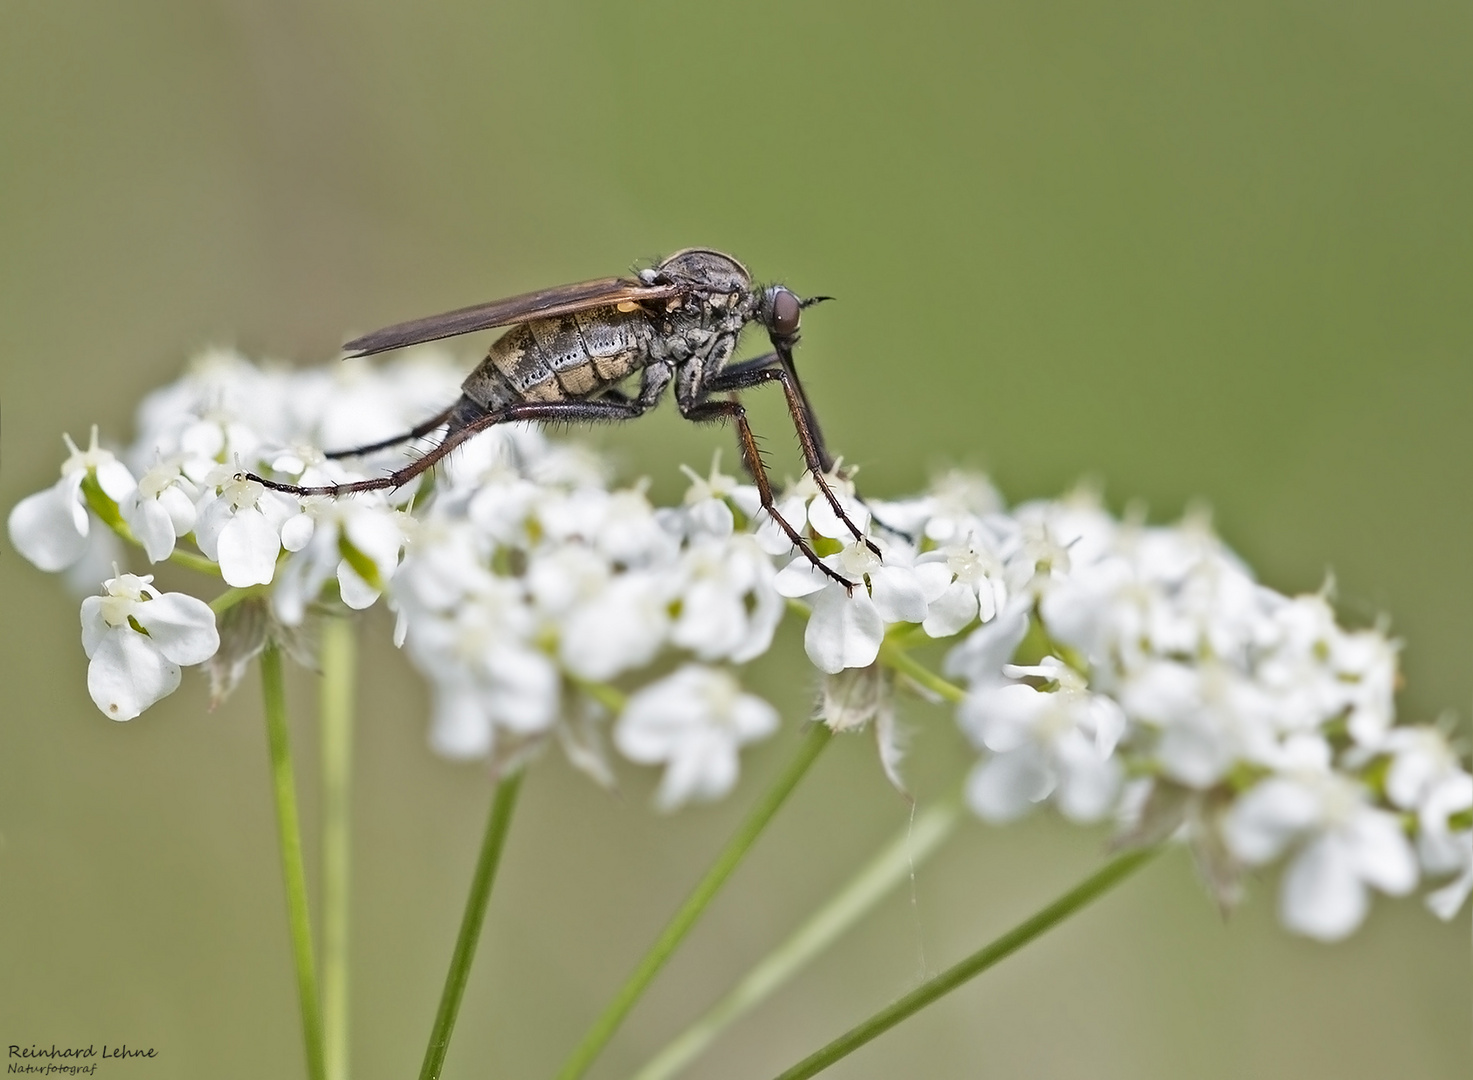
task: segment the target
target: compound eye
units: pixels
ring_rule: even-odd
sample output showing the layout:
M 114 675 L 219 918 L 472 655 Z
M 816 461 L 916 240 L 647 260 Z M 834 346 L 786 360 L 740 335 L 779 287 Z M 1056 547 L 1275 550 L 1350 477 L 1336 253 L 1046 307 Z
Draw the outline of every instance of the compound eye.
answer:
M 772 300 L 770 329 L 775 335 L 786 337 L 796 334 L 799 328 L 801 305 L 796 295 L 786 288 L 776 288 Z

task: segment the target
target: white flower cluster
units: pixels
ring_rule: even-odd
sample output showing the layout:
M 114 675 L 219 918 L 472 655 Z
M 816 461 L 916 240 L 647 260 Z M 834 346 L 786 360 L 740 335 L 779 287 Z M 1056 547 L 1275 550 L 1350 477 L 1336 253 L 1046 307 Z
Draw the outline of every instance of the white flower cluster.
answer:
M 968 783 L 969 802 L 981 818 L 1002 823 L 1050 802 L 1072 821 L 1118 820 L 1123 844 L 1186 837 L 1221 901 L 1234 900 L 1242 872 L 1287 856 L 1281 911 L 1290 928 L 1327 940 L 1348 934 L 1365 916 L 1369 889 L 1407 894 L 1422 876 L 1448 878 L 1427 902 L 1448 918 L 1473 890 L 1473 778 L 1438 728 L 1395 724 L 1396 646 L 1381 631 L 1340 628 L 1324 596 L 1286 597 L 1260 585 L 1199 519 L 1164 528 L 1116 520 L 1085 496 L 1006 509 L 985 479 L 953 474 L 916 499 L 862 503 L 842 476 L 829 478 L 843 508 L 869 539 L 857 542 L 810 476 L 783 492 L 777 509 L 852 588 L 815 569 L 759 507 L 756 490 L 716 471 L 693 480 L 682 506 L 654 508 L 641 488 L 612 489 L 589 455 L 517 424 L 491 429 L 405 489 L 339 499 L 290 497 L 243 478 L 248 470 L 311 486 L 378 476 L 405 460 L 402 445 L 362 458 L 330 460 L 321 449 L 365 445 L 404 431 L 455 398 L 460 370 L 432 349 L 393 364 L 298 371 L 260 369 L 231 354 L 213 353 L 141 406 L 138 441 L 120 460 L 96 444 L 71 448 L 58 484 L 17 504 L 9 518 L 12 543 L 36 565 L 103 588 L 82 605 L 91 695 L 107 716 L 128 720 L 179 685 L 179 665 L 210 663 L 237 672 L 263 638 L 217 628 L 210 605 L 115 569 L 124 536 L 156 563 L 172 557 L 218 574 L 230 588 L 214 607 L 265 612 L 281 637 L 331 606 L 366 609 L 383 596 L 398 615 L 396 638 L 433 687 L 432 746 L 451 757 L 508 756 L 556 738 L 579 767 L 608 780 L 605 715 L 616 712 L 608 742 L 629 761 L 664 766 L 659 805 L 720 797 L 736 783 L 739 747 L 777 730 L 777 712 L 741 688 L 731 669 L 765 653 L 788 606 L 807 606 L 806 653 L 828 677 L 826 719 L 837 729 L 875 719 L 887 772 L 898 762 L 889 680 L 877 675 L 896 650 L 933 638 L 954 643 L 945 670 L 967 688 L 958 718 L 981 754 Z
M 432 504 L 416 520 L 409 552 L 394 581 L 403 645 L 432 686 L 436 701 L 431 743 L 441 752 L 455 757 L 484 756 L 506 738 L 514 743 L 557 730 L 578 763 L 607 776 L 596 725 L 568 723 L 590 703 L 589 689 L 645 669 L 667 652 L 683 653 L 689 662 L 673 675 L 634 694 L 614 728 L 614 744 L 631 760 L 667 765 L 659 800 L 664 807 L 725 794 L 736 780 L 736 747 L 777 730 L 772 706 L 739 691 L 730 675 L 710 664 L 742 663 L 766 652 L 785 607 L 774 587 L 775 568 L 752 534 L 737 531 L 733 509 L 711 489 L 732 486 L 721 477 L 699 482 L 683 507 L 656 510 L 639 489 L 607 490 L 594 464 L 578 451 L 550 444 L 534 431 L 506 427 L 477 440 L 450 467 Z
M 991 566 L 998 614 L 973 631 L 949 656 L 946 669 L 969 687 L 959 719 L 984 756 L 969 778 L 969 802 L 984 820 L 1009 821 L 1050 800 L 1071 820 L 1121 819 L 1124 842 L 1149 842 L 1179 832 L 1191 841 L 1209 882 L 1225 904 L 1235 901 L 1241 872 L 1289 856 L 1281 892 L 1281 917 L 1291 929 L 1326 941 L 1344 937 L 1365 918 L 1369 887 L 1397 896 L 1414 890 L 1421 873 L 1456 878 L 1428 897 L 1430 906 L 1447 916 L 1459 908 L 1473 886 L 1473 780 L 1439 728 L 1396 725 L 1397 645 L 1379 629 L 1352 631 L 1339 627 L 1325 595 L 1288 597 L 1259 584 L 1199 518 L 1166 528 L 1118 521 L 1085 496 L 1023 505 L 1006 514 L 946 517 L 948 562 Z
M 215 656 L 219 649 L 260 649 L 260 635 L 224 647 L 210 605 L 181 593 L 159 593 L 147 579 L 101 568 L 122 558 L 114 533 L 133 540 L 153 562 L 177 555 L 215 571 L 231 589 L 216 605 L 265 604 L 279 629 L 297 627 L 323 602 L 367 609 L 387 591 L 398 616 L 397 638 L 432 685 L 436 703 L 431 739 L 435 749 L 457 758 L 509 751 L 556 731 L 577 763 L 604 777 L 610 770 L 588 707 L 616 692 L 602 684 L 682 653 L 688 663 L 629 697 L 613 733 L 615 746 L 633 761 L 667 766 L 658 801 L 665 807 L 724 795 L 736 781 L 738 747 L 777 730 L 777 713 L 716 664 L 740 664 L 765 652 L 786 606 L 774 586 L 776 568 L 756 535 L 737 529 L 736 501 L 756 510 L 756 492 L 718 474 L 696 483 L 685 506 L 657 511 L 639 489 L 611 491 L 590 456 L 517 424 L 490 431 L 463 449 L 435 476 L 396 492 L 296 499 L 243 477 L 250 470 L 313 486 L 367 478 L 404 459 L 402 446 L 347 461 L 328 459 L 321 448 L 362 446 L 402 432 L 456 397 L 460 374 L 446 355 L 426 350 L 379 370 L 351 362 L 330 370 L 263 370 L 230 353 L 207 354 L 182 380 L 147 397 L 139 412 L 140 437 L 121 460 L 92 441 L 85 452 L 72 444 L 58 484 L 18 503 L 8 519 L 13 545 L 44 571 L 77 570 L 106 593 L 83 601 L 83 631 L 93 701 L 112 719 L 129 720 L 180 685 L 179 666 L 215 660 L 238 670 L 249 655 Z

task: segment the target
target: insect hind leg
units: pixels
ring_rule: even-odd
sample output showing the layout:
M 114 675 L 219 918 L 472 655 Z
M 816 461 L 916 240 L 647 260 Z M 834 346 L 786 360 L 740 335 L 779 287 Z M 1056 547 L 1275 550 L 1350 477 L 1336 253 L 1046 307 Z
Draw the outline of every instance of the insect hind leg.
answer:
M 370 444 L 324 453 L 325 458 L 333 460 L 366 455 L 405 442 L 420 438 L 449 423 L 461 407 L 464 398 L 446 409 L 404 433 Z
M 397 489 L 432 467 L 463 442 L 494 425 L 514 421 L 579 422 L 629 419 L 640 415 L 650 407 L 640 401 L 594 401 L 522 402 L 487 411 L 465 397 L 450 410 L 447 435 L 438 444 L 404 467 L 383 477 L 332 485 L 304 486 L 270 480 L 253 473 L 244 473 L 245 477 L 270 489 L 299 496 L 339 496 L 369 491 Z

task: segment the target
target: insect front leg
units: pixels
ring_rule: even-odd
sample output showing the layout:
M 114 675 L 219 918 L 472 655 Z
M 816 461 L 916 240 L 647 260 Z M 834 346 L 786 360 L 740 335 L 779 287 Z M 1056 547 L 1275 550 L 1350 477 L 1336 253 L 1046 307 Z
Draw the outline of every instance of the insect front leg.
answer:
M 707 392 L 733 392 L 776 381 L 782 385 L 789 410 L 807 466 L 821 492 L 835 513 L 856 539 L 863 542 L 878 558 L 882 555 L 879 549 L 850 518 L 840 503 L 825 475 L 834 465 L 824 448 L 811 407 L 796 377 L 779 353 L 774 352 L 725 369 L 707 384 Z
M 818 570 L 841 585 L 851 594 L 856 584 L 833 570 L 822 561 L 804 537 L 777 510 L 769 477 L 761 460 L 760 451 L 742 405 L 738 401 L 727 399 L 679 401 L 682 417 L 695 422 L 731 419 L 737 427 L 739 447 L 744 464 L 758 488 L 760 505 L 779 526 L 789 539 Z

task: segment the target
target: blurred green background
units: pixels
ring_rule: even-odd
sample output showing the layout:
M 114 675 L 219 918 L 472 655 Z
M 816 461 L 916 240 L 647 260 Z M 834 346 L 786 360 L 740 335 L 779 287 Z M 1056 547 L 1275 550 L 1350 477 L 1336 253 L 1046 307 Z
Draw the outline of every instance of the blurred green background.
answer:
M 235 343 L 253 355 L 326 363 L 349 332 L 538 286 L 617 272 L 683 245 L 717 245 L 745 259 L 759 277 L 840 299 L 809 314 L 800 362 L 830 438 L 873 494 L 902 494 L 951 462 L 987 468 L 1013 500 L 1057 493 L 1083 476 L 1102 480 L 1113 507 L 1139 497 L 1160 521 L 1205 498 L 1225 535 L 1276 588 L 1313 591 L 1332 570 L 1348 620 L 1390 615 L 1406 644 L 1404 714 L 1425 719 L 1470 703 L 1473 329 L 1473 28 L 1465 2 L 1172 4 L 544 4 L 10 0 L 0 8 L 0 306 L 4 509 L 55 479 L 63 431 L 127 441 L 134 405 L 203 345 Z M 75 601 L 7 548 L 2 556 L 5 714 L 0 733 L 0 1043 L 123 1042 L 160 1048 L 157 1062 L 114 1067 L 139 1078 L 303 1075 L 256 685 L 208 716 L 201 677 L 133 723 L 110 725 L 87 699 Z M 1275 880 L 1254 881 L 1246 907 L 1224 924 L 1178 852 L 1028 951 L 838 1066 L 835 1077 L 1467 1077 L 1473 1069 L 1468 914 L 1444 927 L 1412 901 L 1381 902 L 1354 940 L 1329 948 L 1290 938 L 1274 924 Z M 647 809 L 652 776 L 627 771 L 619 795 L 602 793 L 549 753 L 529 777 L 446 1076 L 548 1076 L 792 745 L 792 732 L 748 755 L 744 782 L 728 803 L 664 818 Z M 418 1067 L 489 797 L 484 770 L 433 760 L 424 747 L 425 696 L 377 614 L 366 621 L 358 763 L 353 1057 L 357 1077 L 405 1077 Z M 1103 836 L 1042 819 L 1004 831 L 973 824 L 837 950 L 720 1042 L 695 1076 L 768 1076 L 1016 920 L 1097 865 Z M 862 738 L 834 747 L 594 1071 L 602 1079 L 627 1074 L 908 819 Z M 671 410 L 595 437 L 666 497 L 730 435 L 684 425 Z M 913 784 L 923 798 L 950 785 L 965 755 L 946 712 L 913 704 Z M 794 626 L 751 681 L 796 722 L 813 690 Z M 315 824 L 311 675 L 291 682 L 306 818 Z M 785 473 L 798 467 L 778 402 L 764 397 L 755 415 Z

